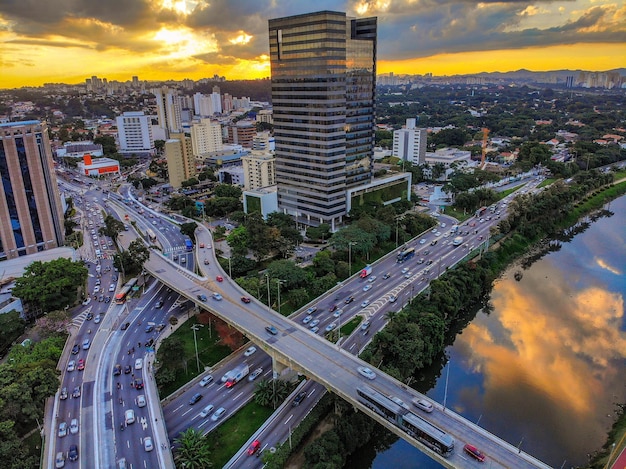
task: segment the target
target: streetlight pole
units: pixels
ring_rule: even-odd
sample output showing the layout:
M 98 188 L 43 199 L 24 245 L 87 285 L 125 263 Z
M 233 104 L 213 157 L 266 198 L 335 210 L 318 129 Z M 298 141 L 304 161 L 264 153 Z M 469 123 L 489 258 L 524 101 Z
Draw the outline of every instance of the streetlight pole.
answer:
M 351 265 L 351 251 L 352 245 L 358 244 L 355 242 L 349 242 L 349 276 L 350 278 L 352 274 Z
M 233 278 L 232 277 L 231 260 L 231 257 L 228 258 L 229 268 L 229 277 Z
M 278 312 L 280 315 L 281 304 L 280 295 L 281 285 L 286 282 L 285 281 L 280 279 L 276 279 L 277 281 L 277 285 L 278 303 Z
M 200 372 L 199 357 L 198 353 L 197 340 L 196 331 L 197 333 L 199 327 L 204 327 L 203 325 L 199 324 L 194 324 L 191 328 L 193 332 L 194 338 L 194 342 L 195 350 L 197 365 L 198 372 Z
M 269 274 L 266 274 L 267 291 L 268 297 L 268 311 L 272 310 L 271 309 L 270 289 L 270 281 Z
M 443 411 L 445 412 L 446 407 L 447 395 L 448 386 L 449 374 L 451 364 L 451 360 L 449 360 L 447 366 L 447 370 L 446 377 L 444 394 L 443 405 Z

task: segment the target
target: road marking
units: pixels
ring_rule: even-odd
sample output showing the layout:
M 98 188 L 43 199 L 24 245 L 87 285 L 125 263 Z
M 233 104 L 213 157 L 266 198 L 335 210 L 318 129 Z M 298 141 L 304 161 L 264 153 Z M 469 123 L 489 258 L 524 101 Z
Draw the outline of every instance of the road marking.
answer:
M 181 415 L 184 416 L 193 411 L 193 409 L 190 409 L 188 410 Z
M 237 399 L 243 395 L 243 391 L 239 393 L 239 394 L 232 398 L 233 401 L 237 400 Z
M 289 418 L 284 422 L 285 425 L 288 424 L 289 421 L 293 418 L 294 414 L 290 414 Z
M 200 428 L 209 422 L 209 420 L 207 419 L 205 420 L 201 423 L 198 425 L 197 424 L 197 428 Z
M 316 391 L 316 389 L 314 388 L 309 395 L 309 397 L 313 395 Z

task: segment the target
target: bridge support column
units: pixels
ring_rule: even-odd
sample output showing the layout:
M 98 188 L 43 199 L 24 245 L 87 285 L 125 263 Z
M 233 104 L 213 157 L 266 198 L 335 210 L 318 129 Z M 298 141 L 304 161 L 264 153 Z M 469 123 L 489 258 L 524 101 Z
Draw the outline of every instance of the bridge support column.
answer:
M 291 381 L 297 379 L 297 372 L 292 369 L 288 366 L 279 361 L 275 358 L 272 359 L 273 377 L 275 379 L 279 379 L 287 381 Z

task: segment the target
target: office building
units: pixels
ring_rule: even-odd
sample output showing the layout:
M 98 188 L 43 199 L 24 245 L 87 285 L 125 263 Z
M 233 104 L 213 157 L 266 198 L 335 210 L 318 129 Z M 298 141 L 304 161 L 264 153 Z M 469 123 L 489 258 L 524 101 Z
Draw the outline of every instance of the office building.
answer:
M 125 112 L 116 118 L 118 131 L 119 149 L 121 154 L 149 155 L 153 155 L 155 152 L 154 138 L 152 132 L 152 125 L 150 116 L 144 115 L 143 111 L 133 111 L 131 112 Z
M 193 154 L 196 158 L 208 153 L 221 151 L 223 148 L 221 124 L 218 123 L 209 119 L 201 119 L 200 122 L 194 122 L 191 127 L 191 134 Z
M 253 190 L 273 185 L 275 184 L 275 158 L 273 154 L 267 151 L 253 151 L 245 156 L 241 157 L 244 175 L 244 190 Z
M 0 258 L 12 258 L 62 246 L 64 241 L 64 224 L 63 211 L 55 174 L 53 168 L 52 154 L 46 124 L 38 121 L 26 121 L 0 124 Z
M 392 155 L 405 161 L 408 161 L 417 166 L 425 163 L 427 143 L 427 130 L 423 128 L 416 128 L 416 119 L 412 118 L 406 120 L 406 124 L 404 128 L 394 131 L 393 136 L 393 146 Z
M 374 136 L 374 124 L 377 18 L 353 19 L 340 12 L 323 11 L 314 13 L 269 20 L 269 33 L 274 131 L 276 147 L 276 177 L 280 210 L 295 217 L 299 222 L 311 225 L 329 223 L 334 230 L 347 213 L 347 189 L 367 183 L 371 180 Z
M 228 134 L 227 143 L 236 145 L 240 145 L 245 148 L 252 148 L 253 144 L 253 140 L 256 135 L 256 126 L 250 121 L 244 120 L 236 123 L 236 124 L 227 126 Z
M 77 168 L 79 172 L 87 176 L 99 177 L 109 174 L 120 175 L 120 170 L 119 161 L 109 158 L 92 158 L 90 154 L 85 154 L 82 161 L 77 164 Z
M 258 133 L 254 137 L 252 143 L 252 149 L 254 150 L 275 151 L 275 138 L 271 135 L 269 131 L 256 132 Z
M 177 188 L 181 187 L 183 181 L 190 179 L 196 175 L 196 170 L 195 159 L 193 155 L 192 144 L 191 138 L 182 133 L 171 133 L 171 138 L 165 141 L 164 149 L 165 155 L 168 165 L 169 182 L 172 187 Z

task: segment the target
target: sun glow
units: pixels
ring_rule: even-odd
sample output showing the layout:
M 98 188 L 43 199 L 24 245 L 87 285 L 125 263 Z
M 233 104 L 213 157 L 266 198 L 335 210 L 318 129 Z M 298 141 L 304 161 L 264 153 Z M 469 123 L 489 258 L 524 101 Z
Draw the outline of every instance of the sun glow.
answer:
M 231 44 L 235 44 L 244 45 L 250 42 L 250 40 L 254 37 L 250 35 L 249 35 L 242 31 L 241 31 L 239 35 L 232 39 L 228 39 Z

